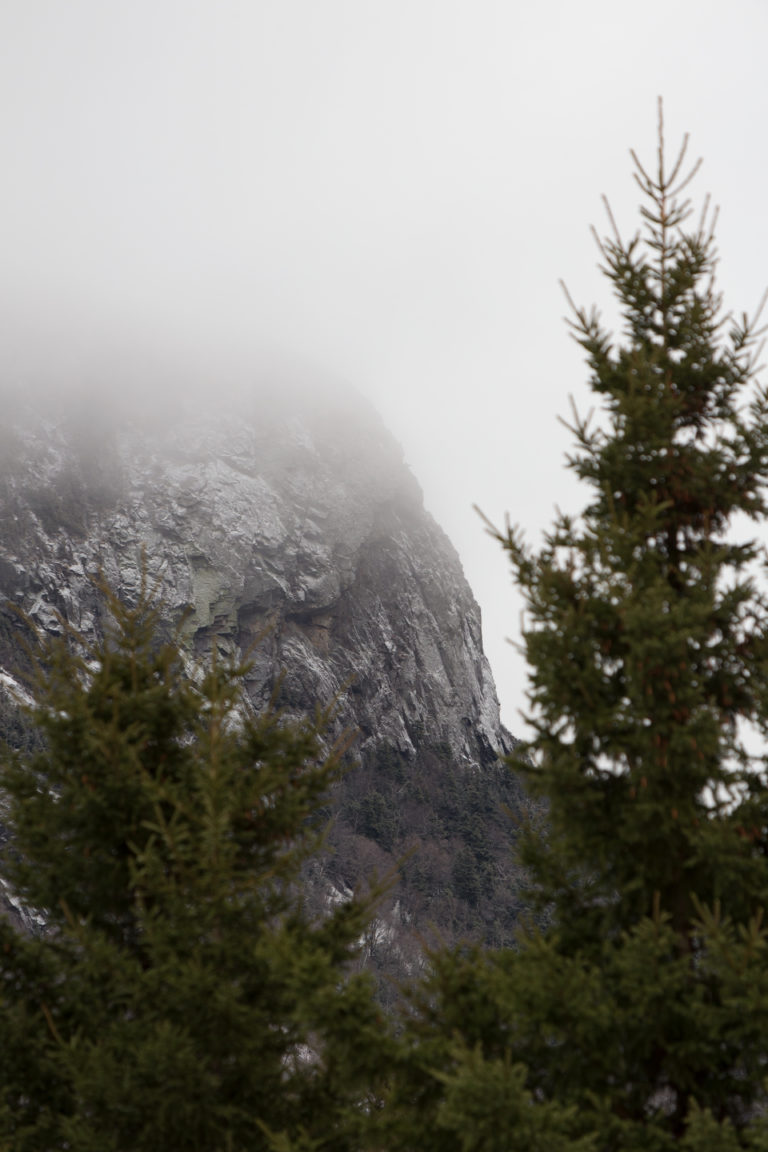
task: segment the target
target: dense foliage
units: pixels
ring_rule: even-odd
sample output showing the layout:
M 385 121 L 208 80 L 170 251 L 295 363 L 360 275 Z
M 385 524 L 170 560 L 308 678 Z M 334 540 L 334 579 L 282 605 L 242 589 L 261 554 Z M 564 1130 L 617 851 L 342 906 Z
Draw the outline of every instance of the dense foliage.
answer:
M 387 1043 L 368 977 L 349 970 L 370 915 L 370 902 L 356 898 L 337 904 L 317 923 L 304 912 L 297 884 L 301 863 L 318 842 L 309 818 L 339 771 L 339 749 L 321 757 L 318 725 L 287 726 L 272 712 L 254 720 L 242 706 L 241 668 L 216 665 L 195 679 L 176 643 L 159 643 L 159 619 L 146 593 L 133 609 L 109 598 L 113 622 L 105 642 L 94 650 L 73 633 L 48 645 L 41 655 L 34 719 L 45 740 L 41 751 L 5 759 L 3 781 L 15 838 L 3 866 L 19 897 L 44 913 L 49 928 L 41 938 L 25 938 L 0 921 L 0 991 L 4 1041 L 0 1047 L 0 1147 L 22 1151 L 76 1148 L 78 1152 L 258 1149 L 288 1138 L 333 1149 L 347 1148 L 365 1112 L 367 1090 Z
M 501 537 L 528 603 L 524 641 L 531 672 L 531 789 L 549 803 L 546 827 L 526 838 L 533 900 L 547 917 L 525 935 L 517 952 L 442 955 L 407 1027 L 412 1051 L 393 1096 L 402 1126 L 397 1148 L 468 1149 L 592 1148 L 599 1151 L 768 1147 L 763 1120 L 768 1069 L 768 758 L 768 604 L 756 581 L 764 561 L 753 534 L 766 515 L 765 485 L 768 472 L 768 396 L 755 379 L 755 330 L 723 316 L 713 284 L 715 250 L 708 208 L 692 226 L 683 150 L 668 172 L 660 127 L 658 168 L 652 176 L 634 159 L 643 198 L 641 231 L 627 243 L 616 228 L 600 245 L 604 269 L 620 305 L 624 328 L 617 340 L 604 330 L 597 314 L 574 309 L 573 329 L 586 354 L 600 415 L 595 425 L 574 416 L 575 451 L 568 463 L 591 493 L 580 518 L 559 515 L 540 552 L 531 550 L 514 529 Z

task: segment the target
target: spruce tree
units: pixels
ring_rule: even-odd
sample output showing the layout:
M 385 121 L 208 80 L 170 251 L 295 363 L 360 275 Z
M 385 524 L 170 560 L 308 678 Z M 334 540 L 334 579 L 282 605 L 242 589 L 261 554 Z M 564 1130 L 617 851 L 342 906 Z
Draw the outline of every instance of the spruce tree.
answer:
M 38 939 L 27 939 L 0 923 L 0 1147 L 27 1152 L 69 1148 L 84 1152 L 224 1152 L 287 1145 L 345 1150 L 366 1114 L 362 1102 L 388 1044 L 368 977 L 350 969 L 372 910 L 368 897 L 338 903 L 317 920 L 305 909 L 301 894 L 300 867 L 319 844 L 314 812 L 339 772 L 341 747 L 321 755 L 322 724 L 287 725 L 274 710 L 254 719 L 242 702 L 242 668 L 215 662 L 204 675 L 189 676 L 182 647 L 159 639 L 160 619 L 146 590 L 133 608 L 107 594 L 112 623 L 104 642 L 93 649 L 73 632 L 44 647 L 32 716 L 45 741 L 34 756 L 5 756 L 2 780 L 14 836 L 2 866 L 19 897 L 44 914 L 47 928 Z
M 768 395 L 757 379 L 757 324 L 724 315 L 715 285 L 714 217 L 706 204 L 696 217 L 686 191 L 697 167 L 685 169 L 686 142 L 668 169 L 660 114 L 658 164 L 650 171 L 632 156 L 643 200 L 639 233 L 625 241 L 610 215 L 610 234 L 599 242 L 602 266 L 620 306 L 623 330 L 613 338 L 595 312 L 574 308 L 570 324 L 586 356 L 599 413 L 596 424 L 573 414 L 574 452 L 567 462 L 590 493 L 580 517 L 559 514 L 540 551 L 531 549 L 515 529 L 500 535 L 528 605 L 523 642 L 530 669 L 531 764 L 521 763 L 532 791 L 546 801 L 546 819 L 525 839 L 533 918 L 516 951 L 439 955 L 407 1026 L 410 1048 L 390 1097 L 401 1135 L 394 1147 L 413 1147 L 433 1131 L 435 1150 L 566 1147 L 613 1152 L 635 1150 L 764 1148 L 768 1035 L 768 628 L 764 556 L 754 537 L 767 512 Z M 521 1115 L 533 1135 L 516 1126 Z

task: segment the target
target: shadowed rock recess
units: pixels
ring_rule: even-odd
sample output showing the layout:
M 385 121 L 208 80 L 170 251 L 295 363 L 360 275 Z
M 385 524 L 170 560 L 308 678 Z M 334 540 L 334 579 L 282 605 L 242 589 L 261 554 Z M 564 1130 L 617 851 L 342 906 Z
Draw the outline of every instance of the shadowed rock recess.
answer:
M 369 958 L 381 974 L 401 975 L 419 965 L 423 940 L 434 932 L 448 942 L 467 935 L 494 945 L 508 943 L 516 921 L 519 876 L 512 858 L 516 813 L 527 804 L 517 778 L 500 760 L 515 744 L 501 724 L 492 675 L 482 649 L 480 615 L 452 544 L 424 509 L 420 489 L 376 414 L 357 396 L 288 392 L 280 402 L 261 392 L 217 406 L 193 393 L 159 409 L 145 398 L 138 408 L 153 412 L 154 424 L 126 403 L 100 407 L 95 400 L 57 412 L 53 404 L 8 407 L 0 451 L 0 722 L 14 744 L 31 739 L 18 714 L 23 627 L 13 608 L 18 605 L 46 633 L 61 630 L 59 615 L 90 637 L 99 635 L 104 613 L 93 580 L 100 574 L 129 602 L 140 588 L 142 556 L 172 624 L 188 613 L 184 634 L 192 655 L 203 661 L 214 643 L 223 654 L 252 654 L 245 690 L 253 709 L 263 708 L 277 688 L 279 705 L 298 715 L 338 699 L 336 725 L 357 729 L 353 766 L 329 799 L 329 852 L 312 865 L 307 885 L 314 901 L 338 899 L 371 873 L 385 874 L 404 857 L 399 882 L 385 901 L 365 943 Z

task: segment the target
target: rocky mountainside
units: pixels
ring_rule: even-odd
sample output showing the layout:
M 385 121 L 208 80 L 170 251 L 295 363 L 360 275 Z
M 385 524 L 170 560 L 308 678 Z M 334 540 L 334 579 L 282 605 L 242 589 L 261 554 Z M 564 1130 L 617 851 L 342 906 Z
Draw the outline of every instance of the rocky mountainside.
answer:
M 354 765 L 329 800 L 330 854 L 317 863 L 309 883 L 317 898 L 335 898 L 375 871 L 381 876 L 401 860 L 401 877 L 371 932 L 368 949 L 380 970 L 403 971 L 419 961 L 419 938 L 432 925 L 448 941 L 467 934 L 495 943 L 507 942 L 517 915 L 517 876 L 510 851 L 516 828 L 512 814 L 526 803 L 514 774 L 499 761 L 515 743 L 501 724 L 493 681 L 482 647 L 480 615 L 452 545 L 424 509 L 420 489 L 376 414 L 357 397 L 284 393 L 282 401 L 243 391 L 225 402 L 213 392 L 190 392 L 171 401 L 111 404 L 5 405 L 0 460 L 0 703 L 5 730 L 15 742 L 30 738 L 15 707 L 24 663 L 19 607 L 45 632 L 58 632 L 64 620 L 94 638 L 103 626 L 103 609 L 94 579 L 101 573 L 122 598 L 135 598 L 144 568 L 163 601 L 169 623 L 182 623 L 191 658 L 204 661 L 214 645 L 224 654 L 251 656 L 246 699 L 258 710 L 275 694 L 281 706 L 297 714 L 337 700 L 336 725 L 355 728 Z

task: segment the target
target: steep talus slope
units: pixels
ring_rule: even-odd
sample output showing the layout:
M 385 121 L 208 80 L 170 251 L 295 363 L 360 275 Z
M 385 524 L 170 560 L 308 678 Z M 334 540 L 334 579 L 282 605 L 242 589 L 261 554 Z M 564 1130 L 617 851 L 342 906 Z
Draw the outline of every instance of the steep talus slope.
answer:
M 515 776 L 498 761 L 514 744 L 501 723 L 492 677 L 482 650 L 480 615 L 452 545 L 423 508 L 420 490 L 376 414 L 353 396 L 316 398 L 291 392 L 280 401 L 241 394 L 224 404 L 191 392 L 148 420 L 128 403 L 111 410 L 89 403 L 87 417 L 50 410 L 42 420 L 19 406 L 4 428 L 0 472 L 0 666 L 5 726 L 17 725 L 8 678 L 23 666 L 17 605 L 45 632 L 61 629 L 60 616 L 93 637 L 104 625 L 95 578 L 100 573 L 128 600 L 137 594 L 144 567 L 163 600 L 170 624 L 181 620 L 191 654 L 202 661 L 211 650 L 252 658 L 245 691 L 254 708 L 262 708 L 274 693 L 287 711 L 300 713 L 337 700 L 337 726 L 356 728 L 355 765 L 330 799 L 332 854 L 315 868 L 315 892 L 344 891 L 374 869 L 382 874 L 407 853 L 401 880 L 371 933 L 370 949 L 380 967 L 397 971 L 417 961 L 416 934 L 433 922 L 445 939 L 469 933 L 496 943 L 508 939 L 516 916 L 516 874 L 509 854 L 515 826 L 508 813 L 525 803 Z

